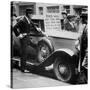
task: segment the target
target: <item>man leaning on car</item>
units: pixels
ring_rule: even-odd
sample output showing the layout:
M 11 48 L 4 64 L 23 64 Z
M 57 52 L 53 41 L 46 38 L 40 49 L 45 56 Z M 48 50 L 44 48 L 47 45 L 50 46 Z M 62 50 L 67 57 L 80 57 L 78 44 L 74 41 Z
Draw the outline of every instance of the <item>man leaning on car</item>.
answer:
M 20 38 L 21 48 L 21 71 L 24 72 L 28 72 L 28 70 L 26 70 L 26 55 L 27 57 L 25 50 L 26 46 L 26 42 L 24 41 L 26 41 L 24 37 L 24 34 L 28 34 L 30 31 L 30 26 L 32 22 L 31 19 L 33 11 L 30 7 L 29 9 L 26 9 L 26 15 L 24 15 L 18 18 L 20 19 L 17 19 L 17 22 L 13 28 L 15 35 Z

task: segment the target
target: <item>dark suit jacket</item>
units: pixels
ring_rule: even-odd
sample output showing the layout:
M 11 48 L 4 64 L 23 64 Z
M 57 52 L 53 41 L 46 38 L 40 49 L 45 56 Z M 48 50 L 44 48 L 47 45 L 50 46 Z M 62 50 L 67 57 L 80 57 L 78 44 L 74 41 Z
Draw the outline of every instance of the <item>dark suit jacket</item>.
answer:
M 69 31 L 76 32 L 76 28 L 74 27 L 72 27 L 72 26 L 68 21 L 65 25 L 65 30 Z
M 13 29 L 16 36 L 18 36 L 20 33 L 29 33 L 30 32 L 30 23 L 29 24 L 25 16 L 22 16 L 18 21 L 16 25 L 13 27 Z M 31 22 L 31 21 L 30 22 Z

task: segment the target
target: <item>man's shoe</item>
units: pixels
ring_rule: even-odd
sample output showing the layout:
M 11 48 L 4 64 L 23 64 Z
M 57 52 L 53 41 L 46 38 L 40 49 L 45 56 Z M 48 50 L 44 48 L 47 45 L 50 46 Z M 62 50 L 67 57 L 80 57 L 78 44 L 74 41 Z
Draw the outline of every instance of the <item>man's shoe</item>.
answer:
M 24 73 L 29 73 L 31 71 L 25 70 L 24 69 Z
M 24 73 L 29 73 L 31 71 L 25 70 L 20 70 Z

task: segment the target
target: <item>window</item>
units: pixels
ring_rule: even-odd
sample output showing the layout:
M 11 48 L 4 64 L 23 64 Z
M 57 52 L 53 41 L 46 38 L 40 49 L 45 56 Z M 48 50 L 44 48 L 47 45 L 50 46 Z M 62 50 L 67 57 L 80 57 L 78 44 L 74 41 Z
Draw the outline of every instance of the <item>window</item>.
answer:
M 39 7 L 39 15 L 43 15 L 43 7 Z
M 64 8 L 69 15 L 70 12 L 70 6 L 69 5 L 65 5 Z
M 50 13 L 59 13 L 59 6 L 51 6 L 47 7 L 47 12 Z
M 34 10 L 34 5 L 20 5 L 19 8 L 19 15 L 25 15 L 25 12 L 27 8 L 32 8 L 33 10 L 33 15 L 35 13 Z

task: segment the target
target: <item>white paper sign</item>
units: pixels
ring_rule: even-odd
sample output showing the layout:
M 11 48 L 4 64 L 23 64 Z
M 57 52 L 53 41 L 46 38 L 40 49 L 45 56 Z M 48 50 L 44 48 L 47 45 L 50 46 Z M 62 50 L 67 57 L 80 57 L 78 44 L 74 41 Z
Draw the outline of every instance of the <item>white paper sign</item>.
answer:
M 47 33 L 49 29 L 49 31 L 55 31 L 53 30 L 57 31 L 60 31 L 61 29 L 60 19 L 58 14 L 46 14 L 45 21 L 45 30 Z

